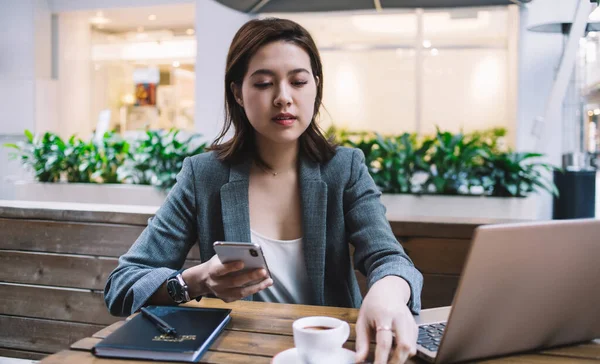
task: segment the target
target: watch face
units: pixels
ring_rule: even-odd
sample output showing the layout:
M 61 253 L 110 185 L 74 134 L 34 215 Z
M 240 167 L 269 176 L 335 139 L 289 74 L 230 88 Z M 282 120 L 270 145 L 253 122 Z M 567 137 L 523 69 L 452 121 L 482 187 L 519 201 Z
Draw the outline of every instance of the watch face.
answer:
M 182 288 L 177 279 L 169 279 L 167 283 L 167 290 L 172 299 L 177 303 L 179 303 L 183 301 L 183 295 Z

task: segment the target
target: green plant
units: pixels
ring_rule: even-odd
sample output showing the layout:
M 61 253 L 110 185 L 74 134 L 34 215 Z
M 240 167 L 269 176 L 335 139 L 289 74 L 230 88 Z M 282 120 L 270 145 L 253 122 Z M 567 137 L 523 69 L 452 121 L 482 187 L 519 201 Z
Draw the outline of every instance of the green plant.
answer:
M 69 182 L 90 183 L 119 183 L 123 182 L 154 185 L 166 191 L 175 184 L 175 177 L 180 170 L 185 157 L 202 152 L 206 145 L 197 143 L 196 139 L 201 135 L 196 134 L 184 140 L 178 140 L 179 130 L 165 131 L 147 131 L 141 139 L 130 142 L 113 132 L 108 132 L 98 139 L 93 136 L 90 141 L 84 141 L 73 135 L 65 142 L 57 134 L 47 133 L 35 137 L 30 131 L 25 130 L 26 140 L 15 144 L 6 144 L 5 146 L 16 150 L 12 158 L 19 158 L 26 167 L 34 171 L 35 179 L 40 182 L 57 182 L 63 179 Z
M 85 142 L 73 135 L 69 139 L 65 145 L 63 165 L 63 169 L 66 174 L 67 181 L 72 182 L 87 183 L 91 182 L 91 175 L 93 172 L 93 167 L 89 162 L 95 152 L 93 144 Z
M 481 177 L 483 188 L 489 195 L 499 197 L 524 197 L 534 191 L 537 187 L 558 197 L 558 191 L 555 185 L 548 177 L 544 176 L 545 171 L 551 172 L 559 169 L 555 167 L 545 163 L 531 161 L 543 156 L 542 154 L 532 153 L 507 152 L 498 154 L 491 153 L 487 153 L 484 158 L 484 163 L 478 173 Z
M 95 163 L 95 170 L 92 175 L 92 179 L 98 179 L 105 183 L 120 183 L 118 172 L 118 168 L 125 163 L 124 162 L 132 157 L 130 152 L 131 144 L 119 135 L 111 131 L 105 133 L 99 144 L 97 146 L 97 152 L 94 159 Z
M 196 142 L 200 135 L 196 134 L 180 141 L 178 137 L 180 130 L 173 129 L 168 131 L 148 131 L 140 138 L 134 141 L 130 156 L 121 167 L 119 167 L 118 173 L 122 181 L 129 183 L 152 185 L 164 190 L 170 189 L 176 182 L 176 176 L 182 168 L 183 161 L 186 157 L 201 153 L 205 150 L 207 144 Z
M 442 194 L 452 194 L 468 193 L 471 186 L 478 184 L 476 177 L 473 173 L 474 169 L 483 163 L 482 157 L 485 155 L 486 150 L 480 143 L 478 137 L 465 138 L 465 135 L 461 133 L 455 134 L 448 132 L 441 132 L 438 128 L 434 143 L 431 144 L 433 148 L 427 160 L 430 164 L 429 177 L 425 183 L 426 187 L 432 186 L 435 192 Z
M 505 150 L 502 140 L 506 134 L 506 130 L 498 128 L 466 134 L 461 133 L 455 134 L 437 129 L 436 135 L 421 137 L 407 133 L 397 136 L 382 135 L 363 131 L 355 132 L 342 129 L 330 128 L 326 133 L 341 145 L 359 148 L 363 151 L 368 169 L 378 187 L 384 193 L 480 194 L 501 197 L 523 197 L 537 190 L 543 190 L 558 195 L 556 187 L 546 174 L 558 168 L 535 160 L 542 155 L 533 153 L 517 153 Z M 147 131 L 138 138 L 129 141 L 114 132 L 107 132 L 100 138 L 93 138 L 87 142 L 73 136 L 65 142 L 58 135 L 51 133 L 35 136 L 29 130 L 25 131 L 26 141 L 4 145 L 17 151 L 12 155 L 34 172 L 36 180 L 43 182 L 57 182 L 64 179 L 70 182 L 113 183 L 130 183 L 152 185 L 166 191 L 174 185 L 185 158 L 203 152 L 207 145 L 199 141 L 199 133 L 184 138 L 178 129 L 166 131 Z
M 44 182 L 58 182 L 61 178 L 61 174 L 64 170 L 64 162 L 66 145 L 62 139 L 57 135 L 53 133 L 47 132 L 40 136 L 34 136 L 31 131 L 25 130 L 26 141 L 13 144 L 6 144 L 3 146 L 17 150 L 10 155 L 14 159 L 19 159 L 26 169 L 30 169 L 34 172 L 34 176 L 37 181 Z
M 481 147 L 494 153 L 508 152 L 505 140 L 508 131 L 504 128 L 492 128 L 488 129 L 479 131 L 474 131 L 465 135 L 465 140 L 470 141 L 475 139 L 475 143 Z
M 340 145 L 355 147 L 363 151 L 369 171 L 380 190 L 386 193 L 422 193 L 451 195 L 462 194 L 480 194 L 502 197 L 514 196 L 521 197 L 540 189 L 556 194 L 556 188 L 552 182 L 544 176 L 544 170 L 551 170 L 555 167 L 541 163 L 532 163 L 530 159 L 540 155 L 528 153 L 514 153 L 507 150 L 504 141 L 507 132 L 503 127 L 469 133 L 461 133 L 455 134 L 438 129 L 435 135 L 418 138 L 415 134 L 405 134 L 398 136 L 383 136 L 375 133 L 350 131 L 332 127 L 327 132 L 328 136 L 333 136 Z M 478 191 L 473 187 L 479 187 Z

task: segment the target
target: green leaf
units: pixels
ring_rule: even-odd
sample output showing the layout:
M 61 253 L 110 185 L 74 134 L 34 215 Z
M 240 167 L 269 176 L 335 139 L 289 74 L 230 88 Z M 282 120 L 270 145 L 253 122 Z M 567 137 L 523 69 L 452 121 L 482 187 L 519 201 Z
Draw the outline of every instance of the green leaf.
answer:
M 31 142 L 33 142 L 34 136 L 32 132 L 30 130 L 26 129 L 24 132 L 26 136 L 28 141 Z
M 7 143 L 2 145 L 5 147 L 19 150 L 21 149 L 17 144 L 11 143 Z

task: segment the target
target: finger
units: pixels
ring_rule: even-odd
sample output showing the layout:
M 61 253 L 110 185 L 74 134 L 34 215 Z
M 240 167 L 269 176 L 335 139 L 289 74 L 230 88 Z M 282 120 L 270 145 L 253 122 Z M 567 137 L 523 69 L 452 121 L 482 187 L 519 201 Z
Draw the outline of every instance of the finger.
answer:
M 212 276 L 215 277 L 220 277 L 240 270 L 244 268 L 244 263 L 241 261 L 236 261 L 224 263 L 222 263 L 218 261 L 212 271 Z
M 388 360 L 392 346 L 393 341 L 393 337 L 391 329 L 391 325 L 380 325 L 377 327 L 376 342 L 375 359 L 374 364 L 387 364 Z
M 362 362 L 366 360 L 369 352 L 370 342 L 370 338 L 371 330 L 365 322 L 360 316 L 355 326 L 356 334 L 355 348 L 356 350 L 356 362 Z
M 390 358 L 390 364 L 400 364 L 405 362 L 408 357 L 408 353 L 403 340 L 405 340 L 406 332 L 402 329 L 402 324 L 395 320 L 394 323 L 394 331 L 395 335 L 394 340 L 394 348 Z
M 389 363 L 399 364 L 407 362 L 408 358 L 416 354 L 416 341 L 418 333 L 418 328 L 414 322 L 406 322 L 405 320 L 395 319 L 394 321 L 395 343 L 395 348 Z
M 238 300 L 256 293 L 265 289 L 269 287 L 273 284 L 273 280 L 271 278 L 267 278 L 261 282 L 246 287 L 240 288 L 234 288 L 226 291 L 223 296 L 227 297 L 232 300 L 230 302 L 234 300 Z
M 249 285 L 251 283 L 250 285 L 261 282 L 266 278 L 267 278 L 267 274 L 265 269 L 256 269 L 237 275 L 228 278 L 223 284 L 227 288 L 240 288 Z

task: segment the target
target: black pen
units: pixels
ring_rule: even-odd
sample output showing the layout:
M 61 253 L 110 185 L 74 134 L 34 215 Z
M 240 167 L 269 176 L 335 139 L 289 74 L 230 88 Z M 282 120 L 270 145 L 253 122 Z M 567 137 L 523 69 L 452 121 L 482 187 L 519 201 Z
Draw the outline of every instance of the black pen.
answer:
M 163 320 L 149 311 L 149 310 L 143 307 L 142 307 L 140 311 L 142 312 L 143 316 L 147 318 L 163 333 L 167 335 L 174 336 L 178 335 L 177 334 L 176 330 Z

